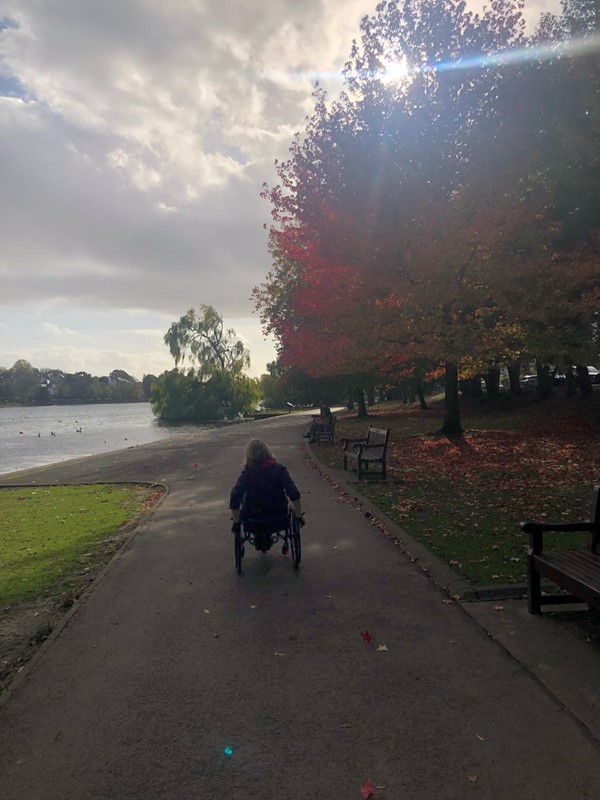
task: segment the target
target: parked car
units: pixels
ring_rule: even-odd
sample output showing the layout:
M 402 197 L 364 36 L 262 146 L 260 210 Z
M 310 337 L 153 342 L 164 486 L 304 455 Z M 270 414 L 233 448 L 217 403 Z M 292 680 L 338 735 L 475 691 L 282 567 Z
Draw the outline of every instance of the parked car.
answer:
M 600 371 L 594 366 L 588 365 L 587 367 L 590 378 L 591 384 L 600 384 Z M 576 366 L 573 367 L 573 372 L 576 373 Z
M 600 371 L 596 367 L 592 366 L 587 367 L 590 378 L 592 384 L 600 384 Z
M 520 380 L 520 384 L 522 388 L 536 388 L 538 385 L 538 378 L 535 374 L 533 375 L 527 375 L 523 376 Z

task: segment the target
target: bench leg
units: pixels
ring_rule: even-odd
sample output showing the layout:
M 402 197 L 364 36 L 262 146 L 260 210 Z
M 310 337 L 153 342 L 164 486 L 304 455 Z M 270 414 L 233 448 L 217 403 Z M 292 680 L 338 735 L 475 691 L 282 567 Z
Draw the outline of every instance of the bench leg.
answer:
M 535 570 L 532 557 L 529 554 L 527 563 L 528 569 L 528 589 L 527 593 L 528 603 L 528 612 L 533 615 L 540 614 L 541 612 L 541 575 Z
M 386 464 L 385 457 L 382 461 L 382 476 L 385 481 L 387 479 L 386 468 Z
M 347 470 L 347 457 L 344 453 L 343 460 L 343 467 L 346 472 Z
M 361 460 L 359 457 L 358 462 L 358 480 L 360 481 L 362 476 L 361 465 Z

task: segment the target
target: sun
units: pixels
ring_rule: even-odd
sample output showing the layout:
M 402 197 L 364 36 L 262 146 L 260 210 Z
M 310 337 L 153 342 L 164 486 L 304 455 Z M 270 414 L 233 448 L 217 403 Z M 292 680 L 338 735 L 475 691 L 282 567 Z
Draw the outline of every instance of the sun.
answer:
M 386 59 L 382 62 L 380 75 L 381 79 L 385 84 L 401 82 L 405 80 L 409 74 L 409 67 L 405 56 L 401 56 L 400 58 Z

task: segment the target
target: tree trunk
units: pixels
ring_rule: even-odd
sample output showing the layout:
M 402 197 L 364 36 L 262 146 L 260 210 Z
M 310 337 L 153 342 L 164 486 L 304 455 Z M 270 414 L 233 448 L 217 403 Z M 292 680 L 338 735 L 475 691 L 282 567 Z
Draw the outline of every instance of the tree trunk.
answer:
M 577 381 L 581 396 L 591 396 L 593 390 L 587 366 L 583 365 L 576 365 L 577 375 Z
M 346 403 L 346 407 L 348 411 L 350 411 L 354 410 L 354 402 L 353 391 L 350 389 L 348 392 L 348 398 Z
M 567 366 L 565 369 L 566 393 L 566 397 L 569 398 L 574 397 L 577 393 L 577 384 L 575 375 L 571 366 Z
M 375 404 L 375 387 L 372 386 L 368 388 L 367 393 L 367 403 L 370 407 L 371 406 Z
M 493 367 L 495 368 L 490 368 L 484 377 L 488 398 L 497 397 L 499 396 L 500 377 L 500 369 Z
M 542 399 L 549 397 L 553 392 L 553 378 L 547 365 L 540 362 L 541 361 L 536 361 L 536 368 L 538 380 L 538 390 L 539 394 Z
M 520 383 L 520 362 L 514 362 L 509 364 L 507 368 L 509 377 L 510 393 L 511 395 L 520 397 L 522 393 Z
M 356 399 L 358 407 L 358 411 L 357 418 L 364 418 L 368 417 L 368 414 L 366 406 L 364 393 L 362 388 L 356 388 Z
M 416 387 L 418 395 L 420 407 L 421 410 L 428 410 L 428 407 L 425 398 L 422 386 L 420 382 L 421 381 L 417 381 Z
M 450 437 L 462 435 L 463 431 L 460 420 L 460 416 L 458 386 L 458 368 L 456 362 L 446 362 L 445 367 L 445 389 L 444 412 L 444 421 L 439 433 Z
M 478 374 L 470 378 L 464 379 L 459 381 L 459 391 L 463 398 L 479 399 L 484 395 L 481 386 L 481 376 Z

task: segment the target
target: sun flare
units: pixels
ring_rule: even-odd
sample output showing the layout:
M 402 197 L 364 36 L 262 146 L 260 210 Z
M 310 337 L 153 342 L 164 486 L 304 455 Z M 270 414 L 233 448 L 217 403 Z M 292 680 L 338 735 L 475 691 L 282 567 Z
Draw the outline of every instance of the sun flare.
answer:
M 382 62 L 381 77 L 382 81 L 387 84 L 389 83 L 400 82 L 406 79 L 409 74 L 409 67 L 405 56 L 401 56 L 400 58 L 388 59 Z

